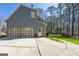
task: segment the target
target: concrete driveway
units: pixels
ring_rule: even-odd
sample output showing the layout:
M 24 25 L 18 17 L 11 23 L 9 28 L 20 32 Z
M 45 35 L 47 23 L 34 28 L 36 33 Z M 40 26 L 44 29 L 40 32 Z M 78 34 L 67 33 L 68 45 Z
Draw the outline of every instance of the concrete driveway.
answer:
M 66 49 L 66 47 L 64 43 L 57 42 L 52 40 L 47 39 L 49 38 L 45 38 L 41 37 L 43 38 L 23 38 L 8 40 L 0 40 L 0 53 L 8 53 L 9 56 L 72 56 L 79 55 L 79 45 L 76 45 L 71 43 L 67 43 L 68 45 L 68 49 Z
M 62 43 L 51 40 L 47 38 L 38 38 L 37 40 L 39 48 L 40 51 L 42 56 L 79 56 L 79 45 L 74 44 L 69 42 Z
M 0 53 L 8 53 L 9 56 L 39 56 L 39 55 L 36 43 L 35 38 L 18 38 L 20 39 L 7 40 L 0 40 Z

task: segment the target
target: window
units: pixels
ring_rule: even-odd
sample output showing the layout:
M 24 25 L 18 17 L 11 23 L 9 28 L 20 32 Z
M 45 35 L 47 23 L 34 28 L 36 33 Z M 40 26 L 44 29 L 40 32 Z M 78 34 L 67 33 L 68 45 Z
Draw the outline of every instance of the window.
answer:
M 33 11 L 31 11 L 31 18 L 35 18 L 35 12 Z

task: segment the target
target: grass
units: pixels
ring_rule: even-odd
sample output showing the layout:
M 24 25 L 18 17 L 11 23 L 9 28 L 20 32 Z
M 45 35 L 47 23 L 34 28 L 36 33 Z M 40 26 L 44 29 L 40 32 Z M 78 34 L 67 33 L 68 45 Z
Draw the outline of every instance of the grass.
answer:
M 52 38 L 53 37 L 48 37 L 49 39 L 59 42 L 63 43 L 63 42 L 59 40 L 59 39 L 54 37 Z
M 49 39 L 54 40 L 59 42 L 63 42 L 60 40 L 63 40 L 71 42 L 77 44 L 79 44 L 79 38 L 71 37 L 61 35 L 55 34 L 49 34 L 48 37 Z

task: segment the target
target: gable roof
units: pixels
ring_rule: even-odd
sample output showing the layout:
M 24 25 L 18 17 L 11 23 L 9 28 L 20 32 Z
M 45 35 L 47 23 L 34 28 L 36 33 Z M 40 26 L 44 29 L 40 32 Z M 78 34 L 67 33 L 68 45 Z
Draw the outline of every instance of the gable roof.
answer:
M 19 7 L 20 9 L 20 4 L 19 6 L 15 8 L 15 9 L 10 15 L 5 18 L 5 22 L 7 22 L 9 17 L 13 15 L 16 11 Z
M 35 9 L 24 5 L 20 5 L 20 7 L 24 7 L 34 11 L 38 11 Z
M 24 7 L 36 12 L 37 12 L 37 10 L 33 8 L 23 5 L 19 5 L 9 16 L 5 18 L 5 22 L 7 22 L 9 17 L 11 17 L 16 11 L 17 10 L 22 7 Z M 38 22 L 42 24 L 46 25 L 46 24 L 38 20 L 35 20 Z

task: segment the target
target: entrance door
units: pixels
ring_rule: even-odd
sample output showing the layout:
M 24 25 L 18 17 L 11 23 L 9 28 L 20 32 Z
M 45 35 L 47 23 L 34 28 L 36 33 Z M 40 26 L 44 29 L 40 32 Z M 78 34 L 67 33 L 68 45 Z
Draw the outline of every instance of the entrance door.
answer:
M 38 36 L 42 36 L 42 28 L 40 26 L 38 29 Z

